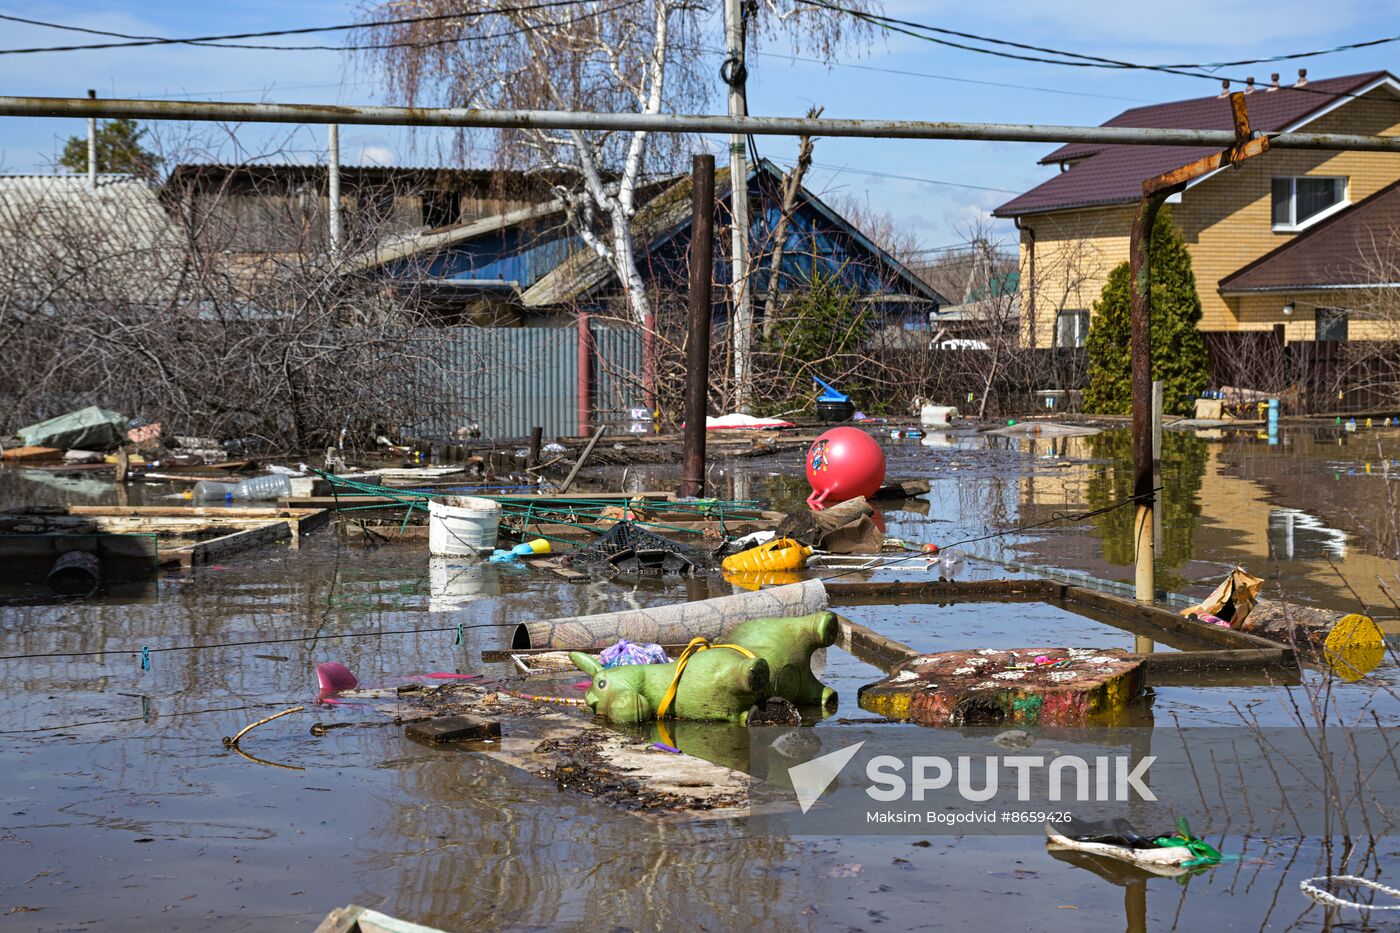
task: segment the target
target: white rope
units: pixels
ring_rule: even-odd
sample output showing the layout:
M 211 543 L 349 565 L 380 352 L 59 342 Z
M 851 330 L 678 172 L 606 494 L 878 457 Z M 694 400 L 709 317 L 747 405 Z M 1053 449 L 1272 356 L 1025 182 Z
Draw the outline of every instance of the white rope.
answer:
M 1391 911 L 1400 909 L 1400 903 L 1388 906 L 1379 906 L 1344 900 L 1319 887 L 1316 883 L 1320 882 L 1328 886 L 1349 885 L 1365 888 L 1370 888 L 1396 899 L 1400 899 L 1400 890 L 1380 884 L 1372 880 L 1352 875 L 1338 875 L 1334 876 L 1320 876 L 1300 882 L 1300 888 L 1304 894 L 1319 903 L 1332 907 L 1348 907 L 1363 910 Z

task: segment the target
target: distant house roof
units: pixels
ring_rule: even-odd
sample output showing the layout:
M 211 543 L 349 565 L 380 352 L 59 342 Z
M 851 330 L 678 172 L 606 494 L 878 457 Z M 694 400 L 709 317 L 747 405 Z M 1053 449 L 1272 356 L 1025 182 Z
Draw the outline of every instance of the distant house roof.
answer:
M 614 279 L 615 271 L 610 263 L 588 249 L 574 254 L 524 292 L 522 299 L 526 307 L 538 308 L 583 298 Z M 640 252 L 652 252 L 689 229 L 691 218 L 691 184 L 689 176 L 685 176 L 637 212 L 634 222 Z M 847 235 L 895 273 L 911 292 L 937 304 L 947 304 L 947 299 L 814 195 L 803 188 L 797 201 L 800 205 L 809 207 Z M 783 174 L 767 159 L 750 168 L 751 183 L 763 174 L 776 182 Z M 716 198 L 726 200 L 731 189 L 729 170 L 722 168 L 715 172 Z
M 341 165 L 341 183 L 346 188 L 382 186 L 400 186 L 407 190 L 435 189 L 461 192 L 483 197 L 550 198 L 553 184 L 574 180 L 576 176 L 558 172 L 544 173 L 510 169 L 415 166 Z M 202 189 L 218 188 L 227 184 L 243 187 L 313 183 L 325 185 L 330 168 L 324 163 L 293 163 L 255 162 L 238 164 L 222 163 L 181 163 L 173 168 L 165 184 L 173 189 L 191 186 Z
M 102 285 L 86 284 L 90 291 L 139 302 L 163 294 L 182 268 L 186 253 L 184 235 L 161 204 L 158 187 L 133 175 L 99 174 L 95 188 L 89 186 L 87 174 L 0 175 L 0 250 L 17 271 L 37 277 L 76 279 L 77 272 L 90 272 Z
M 1379 285 L 1395 285 L 1397 266 L 1394 256 L 1400 248 L 1400 181 L 1396 181 L 1358 203 L 1327 218 L 1268 253 L 1220 280 L 1220 291 L 1229 293 L 1306 290 L 1324 288 L 1361 288 Z
M 1058 148 L 1040 160 L 1041 164 L 1068 163 L 1066 170 L 993 210 L 994 216 L 1011 217 L 1043 212 L 1109 205 L 1139 200 L 1143 180 L 1182 166 L 1218 150 L 1207 147 L 1152 146 L 1075 143 Z M 1400 82 L 1386 70 L 1313 81 L 1303 88 L 1285 86 L 1277 90 L 1258 89 L 1247 98 L 1251 127 L 1267 133 L 1287 131 L 1318 117 L 1356 96 L 1386 84 L 1400 93 Z M 1128 109 L 1102 125 L 1114 127 L 1227 130 L 1233 126 L 1229 102 L 1217 96 L 1210 96 Z

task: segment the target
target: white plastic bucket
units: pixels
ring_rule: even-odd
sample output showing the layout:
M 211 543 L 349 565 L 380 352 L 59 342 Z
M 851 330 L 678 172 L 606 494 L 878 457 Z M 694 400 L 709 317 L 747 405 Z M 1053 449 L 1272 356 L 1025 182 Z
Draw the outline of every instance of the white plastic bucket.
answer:
M 491 552 L 496 546 L 500 514 L 500 505 L 491 500 L 476 497 L 458 496 L 429 500 L 429 554 L 440 556 L 463 556 Z
M 926 404 L 921 408 L 921 423 L 926 426 L 949 426 L 959 415 L 957 408 L 948 406 L 941 406 Z

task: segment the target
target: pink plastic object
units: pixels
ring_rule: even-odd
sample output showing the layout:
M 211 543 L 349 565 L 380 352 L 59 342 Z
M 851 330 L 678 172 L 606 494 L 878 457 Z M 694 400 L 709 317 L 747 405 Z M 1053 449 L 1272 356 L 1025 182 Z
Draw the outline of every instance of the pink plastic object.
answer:
M 339 662 L 324 662 L 316 666 L 316 672 L 320 694 L 325 694 L 354 689 L 358 684 L 358 680 L 346 666 Z
M 806 501 L 811 508 L 819 510 L 826 504 L 874 494 L 884 482 L 886 467 L 885 457 L 879 445 L 870 435 L 859 429 L 850 427 L 838 427 L 825 432 L 815 441 L 806 458 L 806 476 L 814 492 Z

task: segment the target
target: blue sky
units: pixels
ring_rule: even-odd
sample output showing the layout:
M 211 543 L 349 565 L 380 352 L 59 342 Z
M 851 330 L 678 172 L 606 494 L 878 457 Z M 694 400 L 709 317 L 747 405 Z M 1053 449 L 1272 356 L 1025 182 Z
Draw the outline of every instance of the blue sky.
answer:
M 750 111 L 762 115 L 800 115 L 817 103 L 832 117 L 1099 124 L 1127 106 L 1215 93 L 1219 83 L 1170 75 L 1071 68 L 993 58 L 890 35 L 833 67 L 788 59 L 786 48 L 771 42 L 750 63 Z M 886 13 L 944 27 L 1140 62 L 1193 62 L 1260 57 L 1339 45 L 1400 30 L 1400 0 L 1268 1 L 1178 0 L 1149 15 L 1143 5 L 1104 0 L 1070 2 L 1007 0 L 994 4 L 886 0 Z M 81 96 L 90 86 L 103 96 L 367 103 L 388 103 L 372 74 L 335 52 L 286 52 L 159 47 L 0 57 L 0 81 L 7 94 Z M 927 248 L 957 243 L 988 210 L 1048 175 L 1034 161 L 1051 147 L 1040 144 L 819 139 L 809 187 L 821 194 L 853 195 L 913 231 Z M 0 4 L 0 13 L 139 34 L 192 35 L 339 23 L 355 17 L 350 3 L 247 0 L 236 5 L 127 0 L 123 2 Z M 348 126 L 342 133 L 343 159 L 350 163 L 436 164 L 448 140 L 441 134 Z M 48 171 L 65 137 L 83 131 L 78 121 L 0 118 L 0 167 L 9 172 Z M 1290 82 L 1301 64 L 1315 78 L 1378 69 L 1399 70 L 1400 43 L 1300 61 L 1224 69 L 1221 73 L 1266 81 L 1273 70 Z M 220 142 L 220 157 L 274 150 L 287 161 L 316 161 L 324 129 L 245 127 Z M 87 41 L 78 35 L 0 21 L 0 48 Z M 760 137 L 761 154 L 791 158 L 794 141 Z M 1010 240 L 1008 225 L 998 224 L 995 231 Z

